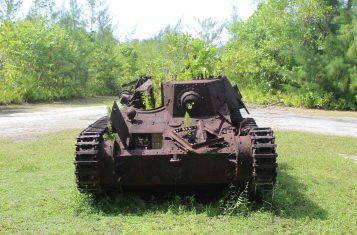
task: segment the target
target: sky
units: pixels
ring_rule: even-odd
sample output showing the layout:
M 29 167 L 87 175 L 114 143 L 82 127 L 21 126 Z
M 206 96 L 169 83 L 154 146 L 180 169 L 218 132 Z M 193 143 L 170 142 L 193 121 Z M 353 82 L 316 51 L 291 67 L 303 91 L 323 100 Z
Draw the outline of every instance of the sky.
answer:
M 184 29 L 191 32 L 197 23 L 197 19 L 202 20 L 209 18 L 223 22 L 229 19 L 233 12 L 233 6 L 236 5 L 240 18 L 245 19 L 249 17 L 254 11 L 256 7 L 256 4 L 251 4 L 249 0 L 146 0 L 121 0 L 113 1 L 111 3 L 111 11 L 115 22 L 117 19 L 117 29 L 120 34 L 123 35 L 130 33 L 135 29 L 134 34 L 134 38 L 147 38 L 158 32 L 163 28 L 169 24 L 174 26 L 181 18 L 183 25 L 189 26 Z
M 248 0 L 107 0 L 110 12 L 113 19 L 112 23 L 115 27 L 114 35 L 120 39 L 133 38 L 144 39 L 149 38 L 157 34 L 160 30 L 169 24 L 173 26 L 181 19 L 184 26 L 183 31 L 193 34 L 196 27 L 197 29 L 197 20 L 202 20 L 210 18 L 216 21 L 224 22 L 229 19 L 233 12 L 233 6 L 236 6 L 239 17 L 244 20 L 248 18 L 256 9 L 256 1 Z M 33 0 L 24 0 L 22 12 L 26 12 Z M 87 0 L 78 0 L 79 5 L 84 6 Z M 63 0 L 56 0 L 56 5 L 61 6 Z

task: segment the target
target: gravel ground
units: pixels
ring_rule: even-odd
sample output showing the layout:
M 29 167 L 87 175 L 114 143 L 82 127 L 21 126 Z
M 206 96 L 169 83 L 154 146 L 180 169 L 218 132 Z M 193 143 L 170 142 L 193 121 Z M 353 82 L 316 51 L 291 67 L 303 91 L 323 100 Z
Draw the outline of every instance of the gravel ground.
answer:
M 332 135 L 357 137 L 357 118 L 352 117 L 332 116 L 323 115 L 323 116 L 318 115 L 307 112 L 304 112 L 300 109 L 296 111 L 291 109 L 285 110 L 277 108 L 261 107 L 254 107 L 249 110 L 251 115 L 243 115 L 247 117 L 253 117 L 256 121 L 259 126 L 264 126 L 271 127 L 275 129 L 286 130 L 295 130 L 312 132 Z

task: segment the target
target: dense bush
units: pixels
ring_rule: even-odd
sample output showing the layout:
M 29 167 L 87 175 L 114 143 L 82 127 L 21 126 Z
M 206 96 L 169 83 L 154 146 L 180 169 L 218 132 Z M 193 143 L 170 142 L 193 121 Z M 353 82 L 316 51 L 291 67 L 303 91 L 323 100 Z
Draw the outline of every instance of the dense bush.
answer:
M 340 109 L 357 109 L 357 43 L 355 39 L 357 35 L 356 5 L 349 1 L 344 5 L 339 1 L 267 0 L 260 3 L 257 10 L 247 21 L 233 20 L 230 25 L 230 30 L 233 36 L 225 46 L 225 63 L 226 73 L 235 81 L 243 86 L 245 90 L 254 94 L 260 99 L 254 99 L 250 93 L 250 100 L 268 104 L 271 100 L 278 100 L 288 105 L 315 108 Z

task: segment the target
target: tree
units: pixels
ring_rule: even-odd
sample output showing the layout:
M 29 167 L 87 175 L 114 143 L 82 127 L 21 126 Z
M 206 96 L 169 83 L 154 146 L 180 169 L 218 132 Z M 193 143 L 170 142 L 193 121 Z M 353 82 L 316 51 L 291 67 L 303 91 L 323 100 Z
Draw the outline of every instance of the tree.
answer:
M 199 27 L 199 28 L 195 30 L 199 37 L 205 44 L 210 45 L 219 45 L 222 43 L 218 40 L 221 40 L 221 36 L 223 31 L 225 27 L 225 24 L 214 20 L 210 18 L 209 18 L 202 20 L 197 20 Z
M 53 13 L 53 9 L 55 5 L 55 4 L 54 0 L 34 0 L 28 14 L 28 16 L 36 18 L 38 17 L 42 17 L 47 18 L 51 17 Z
M 94 24 L 95 24 L 97 20 L 96 13 L 97 5 L 97 1 L 95 0 L 87 0 L 87 4 L 89 8 L 89 20 L 90 28 L 90 32 L 93 32 Z
M 81 23 L 81 9 L 79 8 L 77 0 L 70 0 L 70 7 L 69 11 L 70 25 L 72 30 L 76 29 Z
M 23 0 L 0 0 L 0 7 L 1 5 L 0 14 L 0 19 L 4 19 L 13 21 L 16 15 L 22 4 Z
M 351 108 L 356 107 L 354 94 L 356 93 L 355 74 L 356 61 L 348 56 L 354 54 L 354 29 L 352 25 L 356 18 L 349 0 L 345 5 L 336 0 L 323 1 L 317 0 L 312 1 L 298 0 L 268 0 L 259 2 L 257 11 L 246 21 L 242 21 L 234 17 L 230 24 L 230 28 L 232 37 L 225 46 L 224 66 L 227 74 L 246 88 L 257 91 L 265 102 L 268 102 L 266 98 L 273 97 L 284 100 L 285 104 L 324 108 Z
M 99 11 L 98 14 L 97 18 L 98 36 L 102 39 L 108 38 L 108 36 L 111 40 L 113 37 L 113 30 L 111 22 L 111 18 L 109 12 L 108 7 L 105 7 Z

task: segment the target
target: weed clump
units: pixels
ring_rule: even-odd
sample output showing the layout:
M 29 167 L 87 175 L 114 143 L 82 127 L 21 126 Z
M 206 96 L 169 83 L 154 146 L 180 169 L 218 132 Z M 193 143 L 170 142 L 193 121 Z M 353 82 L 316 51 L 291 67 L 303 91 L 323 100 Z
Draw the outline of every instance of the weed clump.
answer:
M 224 192 L 222 199 L 219 202 L 219 206 L 221 211 L 223 215 L 234 216 L 245 216 L 249 214 L 250 209 L 250 205 L 248 191 L 248 187 L 249 183 L 248 182 L 243 190 L 242 189 L 241 191 L 239 187 L 232 185 L 230 186 L 228 190 Z

